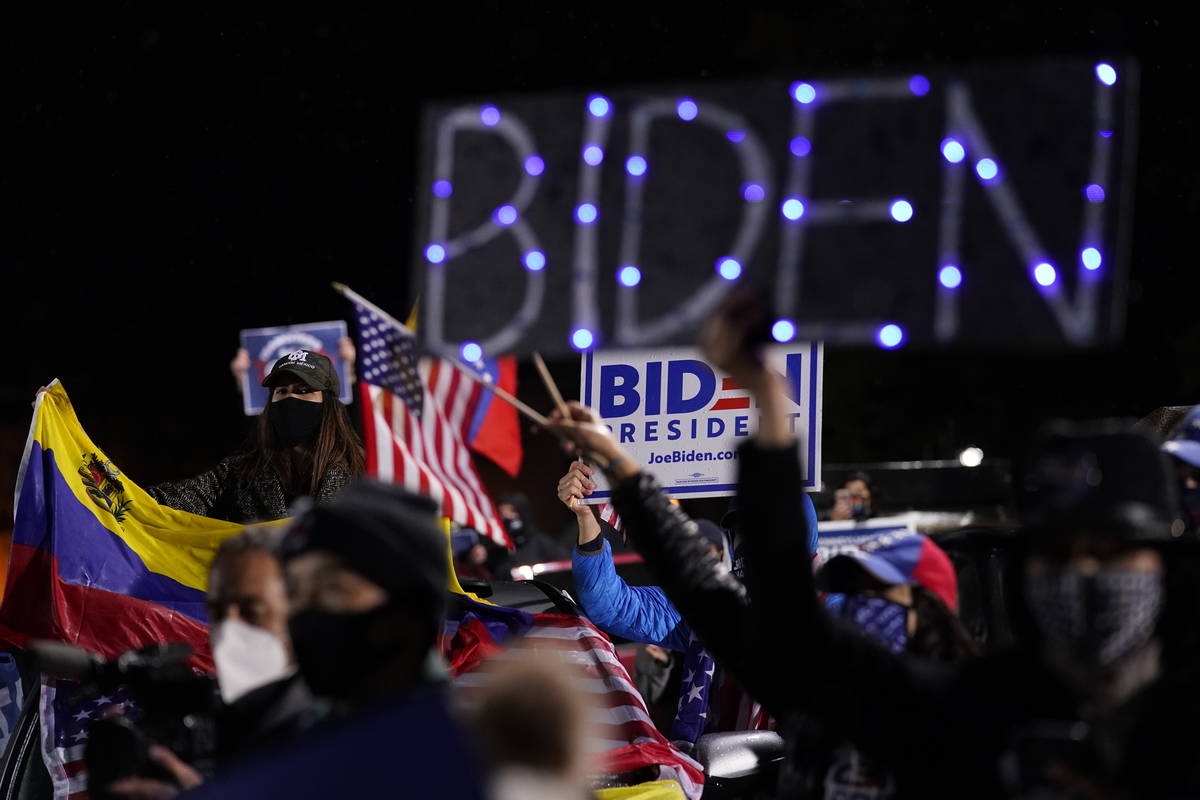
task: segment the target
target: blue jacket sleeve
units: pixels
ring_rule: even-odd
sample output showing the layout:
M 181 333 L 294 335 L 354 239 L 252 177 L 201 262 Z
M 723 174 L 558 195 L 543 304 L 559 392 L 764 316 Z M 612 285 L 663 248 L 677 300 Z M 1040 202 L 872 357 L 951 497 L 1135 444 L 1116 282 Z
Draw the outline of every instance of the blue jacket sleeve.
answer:
M 671 650 L 686 651 L 692 631 L 659 586 L 630 587 L 616 572 L 612 558 L 611 546 L 606 539 L 601 550 L 581 551 L 577 546 L 573 551 L 573 570 L 579 601 L 591 621 L 604 631 L 633 641 L 659 645 Z
M 802 503 L 807 536 L 807 541 L 810 558 L 816 554 L 818 546 L 818 518 L 814 504 L 810 496 L 804 492 Z

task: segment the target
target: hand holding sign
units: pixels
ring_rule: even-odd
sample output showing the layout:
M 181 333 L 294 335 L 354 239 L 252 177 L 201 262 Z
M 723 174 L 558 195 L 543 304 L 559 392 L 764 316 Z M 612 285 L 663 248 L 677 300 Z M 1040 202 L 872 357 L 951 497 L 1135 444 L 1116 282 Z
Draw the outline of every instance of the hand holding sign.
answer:
M 561 410 L 557 409 L 549 416 L 547 427 L 563 440 L 564 449 L 568 454 L 581 456 L 597 463 L 613 478 L 618 480 L 638 472 L 638 467 L 615 440 L 610 429 L 600 422 L 598 415 L 592 410 L 576 402 L 565 404 L 570 418 L 565 418 Z
M 770 379 L 770 372 L 766 367 L 762 350 L 769 340 L 769 309 L 762 294 L 744 286 L 730 293 L 719 309 L 712 315 L 701 331 L 699 343 L 705 357 L 710 364 L 726 372 L 744 387 L 750 389 Z
M 561 501 L 578 516 L 591 513 L 590 507 L 577 502 L 592 493 L 597 486 L 590 478 L 593 472 L 592 468 L 579 460 L 571 463 L 568 473 L 558 482 L 558 496 Z

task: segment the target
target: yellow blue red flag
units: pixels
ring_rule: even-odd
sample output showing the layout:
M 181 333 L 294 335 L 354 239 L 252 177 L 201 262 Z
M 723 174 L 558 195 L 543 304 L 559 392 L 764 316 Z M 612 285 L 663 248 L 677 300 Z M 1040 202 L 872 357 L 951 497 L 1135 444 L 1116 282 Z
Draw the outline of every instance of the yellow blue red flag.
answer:
M 243 527 L 161 506 L 127 477 L 84 433 L 63 386 L 56 381 L 37 398 L 35 414 L 18 473 L 15 519 L 7 589 L 0 611 L 0 638 L 20 647 L 32 639 L 55 639 L 109 656 L 157 642 L 186 642 L 194 648 L 197 666 L 211 668 L 205 608 L 208 569 L 218 544 Z

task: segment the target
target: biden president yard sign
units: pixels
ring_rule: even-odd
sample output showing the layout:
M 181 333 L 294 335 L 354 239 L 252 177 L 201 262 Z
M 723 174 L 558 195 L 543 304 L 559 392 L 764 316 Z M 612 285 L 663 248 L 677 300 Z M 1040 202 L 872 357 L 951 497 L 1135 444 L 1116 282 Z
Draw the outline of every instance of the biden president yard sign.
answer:
M 581 396 L 586 406 L 594 408 L 619 442 L 637 462 L 654 474 L 668 493 L 681 499 L 735 495 L 737 475 L 737 447 L 756 431 L 759 413 L 750 394 L 725 374 L 706 363 L 697 350 L 690 348 L 587 352 L 582 359 Z M 794 343 L 768 349 L 767 364 L 787 380 L 790 424 L 798 439 L 805 489 L 818 489 L 820 474 L 823 349 L 820 343 Z M 586 502 L 607 502 L 611 492 L 598 472 L 598 489 Z

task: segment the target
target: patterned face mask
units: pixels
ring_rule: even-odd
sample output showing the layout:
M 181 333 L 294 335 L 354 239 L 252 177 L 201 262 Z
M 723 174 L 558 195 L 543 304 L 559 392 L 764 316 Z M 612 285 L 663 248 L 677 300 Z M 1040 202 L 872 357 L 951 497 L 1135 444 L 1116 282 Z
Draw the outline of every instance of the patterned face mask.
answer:
M 1165 599 L 1162 573 L 1112 570 L 1086 576 L 1072 569 L 1027 577 L 1024 595 L 1040 632 L 1052 645 L 1061 648 L 1078 661 L 1103 667 L 1110 666 L 1148 641 L 1153 635 Z
M 842 617 L 856 625 L 863 633 L 880 644 L 893 653 L 901 653 L 906 650 L 908 639 L 908 628 L 907 624 L 909 608 L 878 596 L 853 594 L 845 597 L 841 610 Z

